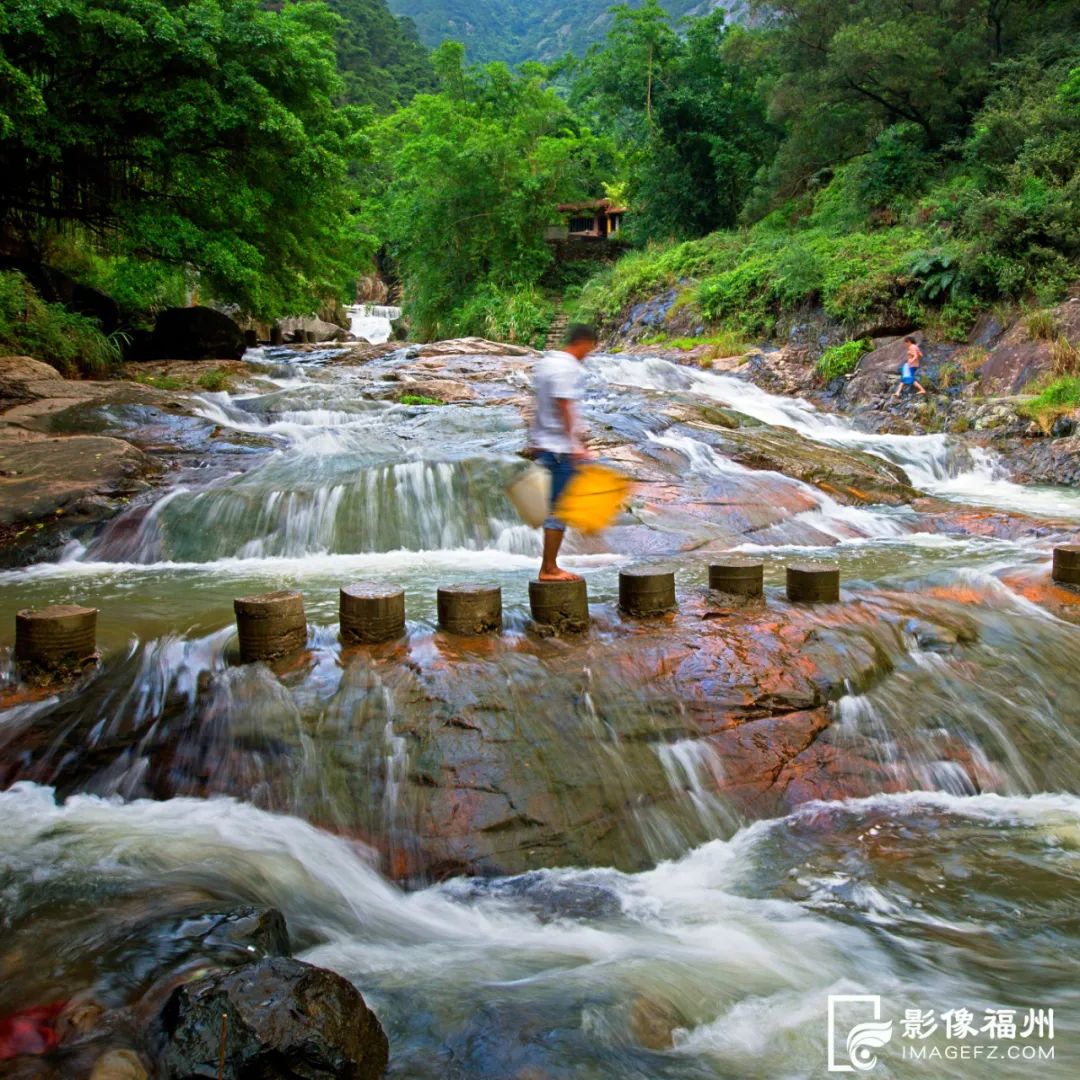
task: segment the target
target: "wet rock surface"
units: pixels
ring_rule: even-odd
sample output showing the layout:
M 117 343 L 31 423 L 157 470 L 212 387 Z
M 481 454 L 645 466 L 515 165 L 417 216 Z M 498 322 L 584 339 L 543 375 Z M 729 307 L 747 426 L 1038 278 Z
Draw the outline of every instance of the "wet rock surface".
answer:
M 228 1076 L 241 1080 L 374 1080 L 384 1074 L 388 1058 L 387 1038 L 357 989 L 338 975 L 292 959 L 271 958 L 179 987 L 166 1005 L 162 1017 L 165 1044 L 159 1058 L 160 1075 L 166 1080 L 190 1080 L 195 1077 L 217 1077 L 222 1059 Z
M 148 497 L 163 481 L 180 479 L 171 471 L 188 463 L 201 470 L 216 460 L 221 468 L 246 466 L 245 458 L 266 448 L 267 440 L 221 437 L 214 424 L 193 415 L 198 377 L 208 371 L 221 371 L 238 384 L 253 378 L 250 364 L 186 363 L 183 380 L 176 378 L 178 361 L 129 366 L 127 372 L 149 381 L 63 379 L 54 368 L 27 357 L 0 357 L 0 565 L 13 566 L 55 557 L 73 536 L 81 536 Z M 152 383 L 181 383 L 183 390 L 163 390 Z
M 1080 485 L 1080 436 L 1066 433 L 1063 437 L 1022 440 L 995 444 L 1006 456 L 1009 464 L 1011 477 L 1015 482 L 1027 484 L 1049 484 L 1075 487 Z
M 672 411 L 674 416 L 692 417 L 699 432 L 703 427 L 710 432 L 709 441 L 728 458 L 751 469 L 778 471 L 817 487 L 844 503 L 897 505 L 909 502 L 918 495 L 902 469 L 876 456 L 855 450 L 828 447 L 787 429 L 765 427 L 714 409 L 689 407 Z
M 458 873 L 515 873 L 546 865 L 607 865 L 640 870 L 666 849 L 659 836 L 700 843 L 712 827 L 685 798 L 688 784 L 715 803 L 716 820 L 731 830 L 739 821 L 782 813 L 808 800 L 914 788 L 926 781 L 914 764 L 926 756 L 917 744 L 883 760 L 871 734 L 855 737 L 836 727 L 835 702 L 846 693 L 869 693 L 909 662 L 908 649 L 947 655 L 980 647 L 979 630 L 936 601 L 924 604 L 907 595 L 863 597 L 813 610 L 780 602 L 740 603 L 683 590 L 678 613 L 645 622 L 620 618 L 613 604 L 594 610 L 591 633 L 571 641 L 518 634 L 472 639 L 436 634 L 342 654 L 341 676 L 311 699 L 305 663 L 273 673 L 260 664 L 223 673 L 207 682 L 195 703 L 170 695 L 163 711 L 145 716 L 127 705 L 91 740 L 88 730 L 102 712 L 121 671 L 5 729 L 0 750 L 4 786 L 19 778 L 54 784 L 60 792 L 122 790 L 127 797 L 238 795 L 269 809 L 293 812 L 376 847 L 389 874 L 414 883 Z M 972 762 L 971 749 L 959 744 L 933 751 L 994 786 Z M 387 730 L 400 742 L 400 764 L 386 763 Z
M 834 702 L 846 692 L 871 688 L 902 662 L 910 638 L 928 652 L 970 647 L 926 612 L 910 635 L 894 603 L 828 605 L 820 613 L 770 604 L 731 604 L 680 586 L 680 610 L 653 625 L 623 620 L 611 595 L 594 599 L 592 632 L 575 643 L 524 631 L 513 619 L 501 638 L 451 637 L 421 626 L 399 642 L 341 653 L 340 677 L 307 683 L 322 648 L 280 664 L 203 672 L 193 688 L 162 687 L 152 713 L 130 696 L 117 701 L 114 686 L 140 684 L 142 658 L 113 659 L 102 674 L 50 705 L 39 702 L 0 733 L 2 783 L 26 779 L 57 785 L 60 794 L 84 791 L 151 797 L 238 795 L 268 808 L 293 812 L 374 845 L 392 876 L 414 882 L 452 874 L 521 872 L 541 865 L 609 863 L 636 869 L 657 855 L 642 836 L 705 837 L 709 831 L 686 805 L 686 784 L 702 784 L 726 823 L 773 814 L 811 798 L 904 789 L 923 781 L 858 740 L 835 740 Z M 668 392 L 635 391 L 633 409 L 616 392 L 589 405 L 595 447 L 631 474 L 637 486 L 627 512 L 603 538 L 607 552 L 654 557 L 700 552 L 702 560 L 745 542 L 837 542 L 814 523 L 826 496 L 837 504 L 911 506 L 908 528 L 959 536 L 1048 536 L 1063 526 L 917 498 L 901 469 L 877 456 L 815 442 L 788 428 L 771 427 L 724 405 L 677 388 Z M 508 453 L 521 444 L 531 355 L 460 354 L 468 343 L 450 343 L 445 356 L 351 349 L 312 354 L 309 395 L 342 375 L 320 367 L 324 357 L 356 353 L 345 369 L 351 396 L 388 418 L 387 434 L 405 446 L 429 424 L 447 436 L 470 430 L 481 408 L 494 450 Z M 203 465 L 210 444 L 226 470 L 274 445 L 274 436 L 221 434 L 204 418 L 168 415 L 165 401 L 84 402 L 47 417 L 49 430 L 99 431 L 121 422 L 130 440 Z M 136 507 L 109 524 L 102 543 L 110 558 L 158 557 L 144 510 Z M 299 400 L 288 389 L 244 399 L 252 418 L 293 418 Z M 456 405 L 411 407 L 397 403 L 417 386 L 459 395 Z M 684 742 L 697 763 L 692 781 L 667 748 Z M 384 541 L 392 549 L 426 541 L 403 541 L 392 531 Z M 388 737 L 402 756 L 387 763 Z M 626 768 L 609 768 L 614 746 Z M 435 544 L 449 542 L 438 521 Z
M 141 1076 L 218 1076 L 222 1010 L 238 1025 L 227 1045 L 226 1077 L 381 1076 L 376 1062 L 385 1060 L 385 1037 L 357 991 L 337 976 L 291 959 L 289 934 L 283 916 L 275 909 L 245 906 L 223 910 L 193 889 L 158 889 L 121 882 L 114 873 L 99 878 L 89 889 L 59 880 L 40 884 L 20 905 L 7 911 L 10 932 L 0 950 L 0 970 L 21 983 L 21 1004 L 29 996 L 51 1004 L 9 1011 L 14 1001 L 0 989 L 0 1076 L 104 1080 L 134 1080 Z M 201 1037 L 214 1051 L 201 1066 L 190 1058 Z M 275 1003 L 262 1022 L 257 1017 L 260 1001 Z M 99 904 L 108 903 L 111 918 L 102 921 Z M 17 865 L 6 872 L 17 875 L 23 870 Z

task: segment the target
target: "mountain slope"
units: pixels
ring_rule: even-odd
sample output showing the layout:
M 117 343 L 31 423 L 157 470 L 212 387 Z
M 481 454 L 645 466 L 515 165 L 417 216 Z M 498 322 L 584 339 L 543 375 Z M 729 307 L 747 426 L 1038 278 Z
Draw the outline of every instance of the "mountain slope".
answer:
M 502 60 L 515 64 L 529 59 L 549 61 L 571 51 L 581 54 L 593 43 L 603 38 L 611 20 L 608 11 L 614 0 L 388 0 L 390 8 L 397 14 L 413 18 L 423 42 L 432 46 L 450 38 L 466 44 L 470 59 L 477 61 Z M 688 14 L 703 14 L 723 7 L 733 20 L 745 17 L 747 0 L 663 0 L 665 8 L 676 18 Z
M 339 69 L 345 81 L 345 98 L 351 104 L 369 104 L 382 112 L 409 101 L 416 92 L 434 88 L 434 76 L 427 50 L 418 37 L 416 27 L 410 20 L 392 14 L 384 0 L 327 0 L 327 5 L 342 18 L 343 23 L 336 36 Z

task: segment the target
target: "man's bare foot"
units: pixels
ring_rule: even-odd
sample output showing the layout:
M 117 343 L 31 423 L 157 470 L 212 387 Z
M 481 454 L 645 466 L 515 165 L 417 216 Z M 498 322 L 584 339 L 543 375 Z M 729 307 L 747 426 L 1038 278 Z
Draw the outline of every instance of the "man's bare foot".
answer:
M 538 576 L 538 580 L 542 582 L 561 582 L 578 581 L 582 580 L 581 576 L 558 568 L 552 570 L 541 570 Z

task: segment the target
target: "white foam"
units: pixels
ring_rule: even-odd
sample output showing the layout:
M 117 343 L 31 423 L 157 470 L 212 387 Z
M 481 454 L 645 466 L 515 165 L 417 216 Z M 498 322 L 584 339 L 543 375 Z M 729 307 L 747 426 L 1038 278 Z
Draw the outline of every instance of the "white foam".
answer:
M 1080 492 L 1064 488 L 1030 488 L 1006 480 L 997 458 L 991 452 L 975 447 L 959 453 L 957 443 L 944 434 L 913 436 L 868 433 L 857 430 L 847 418 L 820 412 L 807 400 L 770 394 L 743 379 L 685 367 L 657 358 L 603 356 L 590 359 L 589 366 L 594 375 L 608 383 L 656 390 L 673 389 L 692 392 L 773 426 L 789 428 L 820 443 L 858 449 L 889 460 L 903 468 L 916 488 L 946 499 L 1043 516 L 1080 520 Z
M 25 568 L 0 572 L 0 584 L 54 579 L 186 571 L 244 578 L 278 575 L 298 580 L 343 574 L 352 571 L 389 572 L 411 572 L 448 569 L 512 572 L 536 568 L 536 557 L 489 548 L 480 550 L 462 549 L 423 551 L 399 550 L 381 553 L 304 555 L 294 557 L 228 558 L 205 562 L 162 561 L 153 563 L 68 561 L 59 563 L 40 563 Z M 626 562 L 626 557 L 613 554 L 566 555 L 560 561 L 585 572 Z

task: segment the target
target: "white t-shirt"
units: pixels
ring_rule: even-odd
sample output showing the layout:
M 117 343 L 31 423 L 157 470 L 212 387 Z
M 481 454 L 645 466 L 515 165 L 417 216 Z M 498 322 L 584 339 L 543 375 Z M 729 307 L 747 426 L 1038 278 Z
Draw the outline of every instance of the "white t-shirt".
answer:
M 556 453 L 571 453 L 574 448 L 574 441 L 566 430 L 556 402 L 560 400 L 579 401 L 584 395 L 585 377 L 583 364 L 570 354 L 560 351 L 549 351 L 538 361 L 533 373 L 533 384 L 536 397 L 536 406 L 530 434 L 531 446 Z

